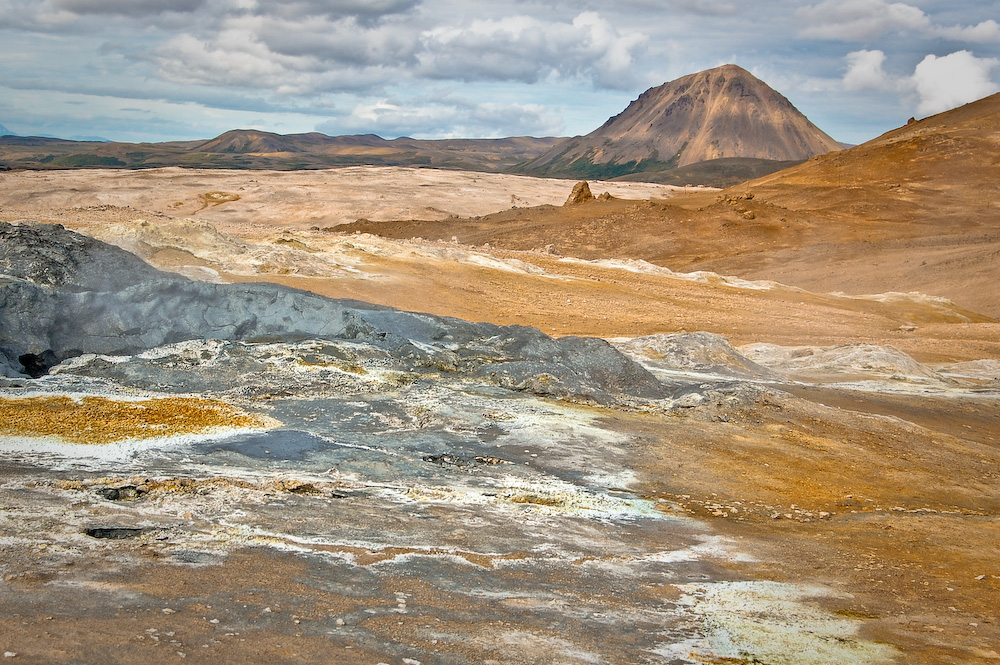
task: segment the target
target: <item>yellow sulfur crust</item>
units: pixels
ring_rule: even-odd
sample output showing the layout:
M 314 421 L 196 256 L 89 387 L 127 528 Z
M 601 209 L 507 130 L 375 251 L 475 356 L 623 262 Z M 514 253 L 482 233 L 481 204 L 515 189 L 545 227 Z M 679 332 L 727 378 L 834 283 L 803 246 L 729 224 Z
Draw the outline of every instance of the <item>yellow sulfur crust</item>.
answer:
M 69 442 L 83 444 L 101 444 L 130 439 L 142 439 L 203 432 L 218 427 L 245 428 L 265 427 L 268 423 L 264 418 L 247 413 L 227 403 L 202 398 L 167 398 L 136 401 L 121 401 L 98 397 L 85 397 L 78 399 L 62 396 L 50 396 L 13 399 L 0 398 L 0 435 L 36 437 L 56 437 Z

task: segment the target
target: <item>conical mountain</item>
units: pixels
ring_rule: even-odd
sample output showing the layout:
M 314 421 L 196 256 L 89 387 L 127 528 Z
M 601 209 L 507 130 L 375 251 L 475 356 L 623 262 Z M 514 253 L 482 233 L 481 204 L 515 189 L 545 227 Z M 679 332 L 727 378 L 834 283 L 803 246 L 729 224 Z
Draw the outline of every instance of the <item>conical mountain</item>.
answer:
M 783 96 L 736 64 L 724 66 L 689 75 L 648 90 L 622 112 L 588 135 L 569 139 L 525 165 L 524 171 L 554 175 L 614 176 L 639 171 L 664 170 L 722 158 L 747 158 L 780 161 L 802 160 L 839 149 L 841 145 L 813 124 Z
M 15 134 L 9 130 L 4 126 L 0 123 L 0 136 L 14 136 Z
M 206 142 L 198 147 L 199 151 L 211 153 L 265 154 L 269 153 L 298 152 L 299 148 L 293 144 L 289 137 L 266 131 L 237 129 L 228 131 L 217 137 Z

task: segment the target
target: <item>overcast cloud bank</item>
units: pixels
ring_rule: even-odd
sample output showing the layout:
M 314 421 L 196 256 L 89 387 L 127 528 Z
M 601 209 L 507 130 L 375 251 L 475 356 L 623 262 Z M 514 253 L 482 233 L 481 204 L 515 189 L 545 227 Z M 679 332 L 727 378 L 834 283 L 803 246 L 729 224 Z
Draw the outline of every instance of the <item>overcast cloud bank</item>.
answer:
M 753 7 L 723 0 L 626 0 L 610 8 L 606 3 L 520 0 L 504 3 L 446 0 L 131 0 L 0 0 L 0 121 L 19 134 L 104 135 L 119 141 L 209 137 L 235 127 L 253 127 L 285 133 L 318 130 L 333 134 L 371 132 L 386 136 L 448 137 L 459 136 L 560 135 L 590 132 L 649 86 L 727 62 L 741 64 L 780 91 L 826 131 L 841 140 L 859 142 L 905 122 L 907 116 L 932 114 L 998 91 L 1000 52 L 1000 3 L 868 0 L 776 1 Z

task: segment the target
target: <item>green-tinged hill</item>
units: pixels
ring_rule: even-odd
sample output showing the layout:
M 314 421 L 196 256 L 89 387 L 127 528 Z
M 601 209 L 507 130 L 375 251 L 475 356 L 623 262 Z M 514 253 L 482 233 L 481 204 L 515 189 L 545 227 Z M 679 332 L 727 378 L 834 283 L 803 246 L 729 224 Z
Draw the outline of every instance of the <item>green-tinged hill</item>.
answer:
M 256 130 L 232 130 L 210 140 L 151 143 L 103 142 L 8 136 L 0 137 L 0 167 L 12 169 L 112 168 L 151 168 L 173 166 L 208 168 L 296 170 L 361 165 L 392 166 L 417 166 L 489 172 L 504 171 L 547 150 L 560 139 L 521 137 L 497 139 L 461 139 L 427 140 L 400 138 L 389 140 L 373 135 L 343 136 L 333 137 L 318 133 L 283 135 Z

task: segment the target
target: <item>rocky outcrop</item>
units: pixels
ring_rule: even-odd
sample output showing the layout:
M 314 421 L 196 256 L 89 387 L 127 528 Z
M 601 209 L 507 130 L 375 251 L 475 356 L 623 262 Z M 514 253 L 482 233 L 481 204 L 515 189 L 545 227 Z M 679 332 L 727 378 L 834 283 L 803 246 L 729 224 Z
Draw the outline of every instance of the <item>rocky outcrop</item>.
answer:
M 602 340 L 571 337 L 554 339 L 531 327 L 493 325 L 400 311 L 356 301 L 336 300 L 272 284 L 210 284 L 158 271 L 127 252 L 54 225 L 0 224 L 0 371 L 7 374 L 40 376 L 59 361 L 84 354 L 130 355 L 172 343 L 205 339 L 250 342 L 295 342 L 309 339 L 352 340 L 384 353 L 397 368 L 408 371 L 445 371 L 486 381 L 510 389 L 563 398 L 609 403 L 621 395 L 642 399 L 666 397 L 666 389 L 649 372 Z
M 571 205 L 583 203 L 594 200 L 594 197 L 589 187 L 589 183 L 586 181 L 579 181 L 574 187 L 570 195 L 564 205 Z

